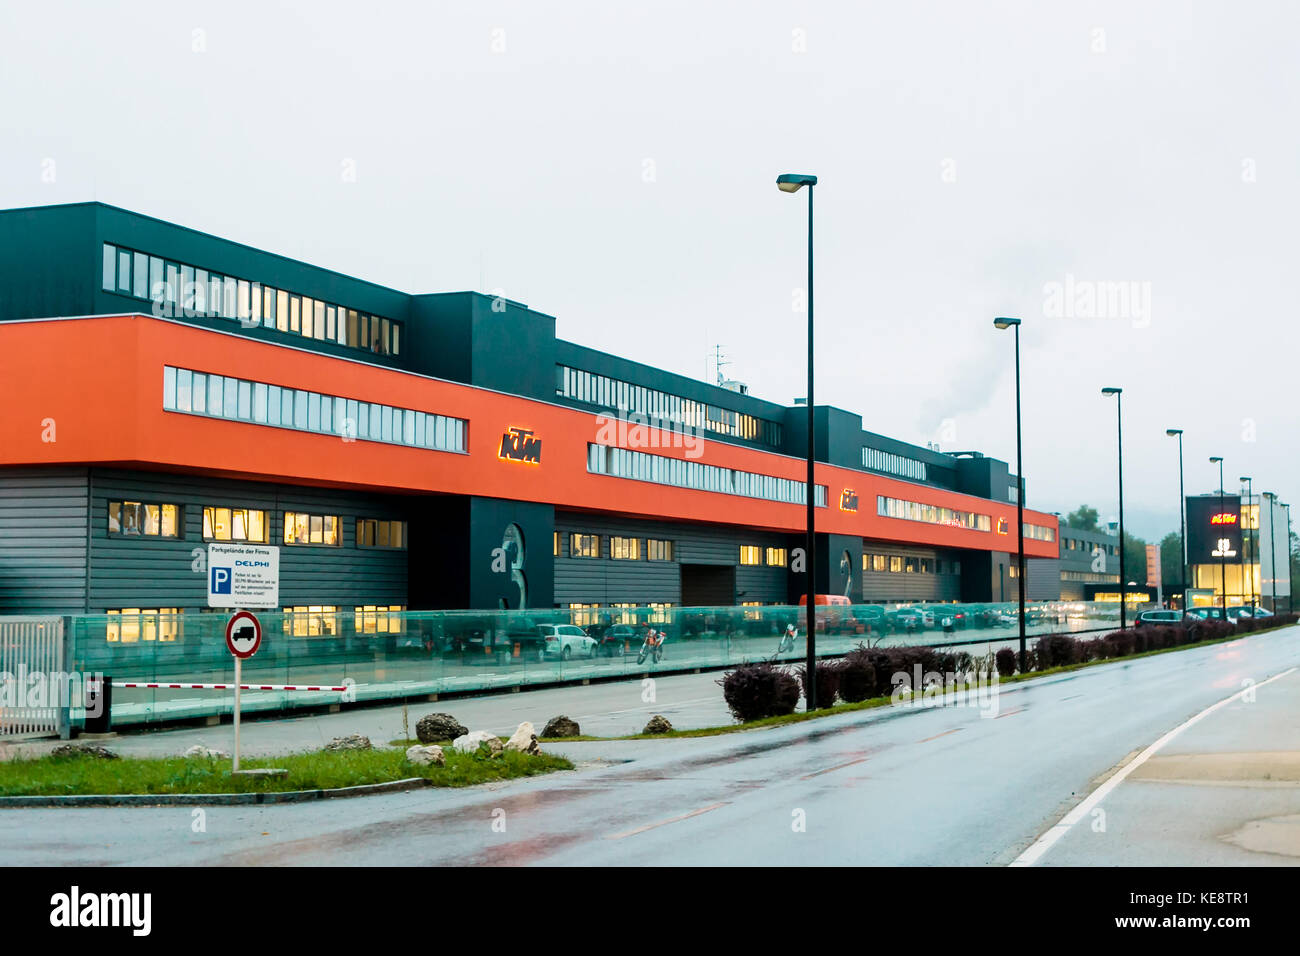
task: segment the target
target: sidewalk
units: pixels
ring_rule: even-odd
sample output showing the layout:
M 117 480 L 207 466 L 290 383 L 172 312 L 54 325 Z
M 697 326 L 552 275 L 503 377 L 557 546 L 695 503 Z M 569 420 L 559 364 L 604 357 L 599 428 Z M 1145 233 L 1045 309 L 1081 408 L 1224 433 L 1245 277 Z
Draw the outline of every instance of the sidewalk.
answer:
M 417 720 L 429 713 L 450 713 L 471 730 L 489 730 L 507 738 L 523 720 L 533 723 L 539 736 L 548 719 L 564 714 L 579 722 L 583 734 L 618 736 L 639 733 L 651 715 L 662 714 L 679 730 L 730 723 L 716 672 L 659 677 L 653 683 L 654 703 L 641 700 L 647 689 L 639 679 L 582 686 L 578 685 L 433 702 L 411 703 L 407 710 L 409 735 L 414 739 Z M 333 738 L 359 732 L 379 747 L 403 736 L 403 707 L 399 705 L 349 707 L 337 713 L 272 719 L 243 720 L 240 745 L 244 756 L 272 755 L 320 748 Z M 100 742 L 119 754 L 133 756 L 178 755 L 197 744 L 229 752 L 233 746 L 233 725 L 227 721 L 218 726 L 129 731 Z M 0 760 L 46 753 L 61 743 L 56 739 L 0 744 Z M 599 745 L 573 744 L 589 750 Z

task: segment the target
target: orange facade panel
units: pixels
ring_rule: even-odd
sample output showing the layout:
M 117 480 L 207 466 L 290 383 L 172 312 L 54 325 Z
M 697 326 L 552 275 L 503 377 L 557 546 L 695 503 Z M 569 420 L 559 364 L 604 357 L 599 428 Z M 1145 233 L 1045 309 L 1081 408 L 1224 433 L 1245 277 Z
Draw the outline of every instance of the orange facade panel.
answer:
M 471 495 L 547 503 L 564 508 L 673 520 L 698 521 L 794 532 L 804 528 L 804 506 L 588 473 L 588 444 L 627 441 L 627 431 L 613 438 L 608 424 L 592 413 L 141 315 L 0 323 L 0 381 L 4 382 L 6 413 L 0 421 L 0 465 L 107 464 L 293 483 L 413 493 Z M 468 420 L 467 453 L 446 452 L 168 411 L 163 409 L 163 369 L 166 365 Z M 818 509 L 818 531 L 889 541 L 1006 552 L 1016 548 L 1016 506 L 820 463 L 815 478 L 828 489 L 828 507 Z M 659 444 L 639 451 L 803 482 L 807 466 L 804 460 L 697 437 L 689 449 L 668 433 L 646 428 L 633 436 Z M 993 530 L 982 531 L 879 516 L 875 502 L 878 495 L 989 515 Z M 513 429 L 529 430 L 540 443 L 539 463 L 500 457 L 502 437 Z M 1056 543 L 1026 538 L 1027 556 L 1057 557 Z M 1055 516 L 1026 510 L 1026 522 L 1056 528 Z

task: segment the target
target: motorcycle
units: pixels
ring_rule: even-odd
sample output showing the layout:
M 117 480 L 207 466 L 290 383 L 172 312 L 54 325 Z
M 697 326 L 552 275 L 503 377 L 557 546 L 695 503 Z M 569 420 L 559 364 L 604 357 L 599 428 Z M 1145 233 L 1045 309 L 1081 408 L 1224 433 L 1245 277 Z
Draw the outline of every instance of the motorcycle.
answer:
M 661 631 L 657 632 L 653 629 L 649 629 L 638 654 L 637 659 L 638 664 L 643 663 L 648 656 L 653 656 L 653 663 L 657 663 L 662 659 L 663 651 L 663 646 L 667 639 L 667 634 Z
M 792 651 L 795 643 L 796 632 L 792 629 L 787 629 L 782 636 L 777 651 L 778 655 Z

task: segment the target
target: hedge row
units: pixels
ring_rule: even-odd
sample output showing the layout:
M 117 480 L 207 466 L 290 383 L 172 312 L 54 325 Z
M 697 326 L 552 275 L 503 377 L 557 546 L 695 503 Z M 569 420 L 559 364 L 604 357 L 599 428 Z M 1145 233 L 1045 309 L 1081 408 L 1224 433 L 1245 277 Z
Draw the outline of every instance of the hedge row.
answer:
M 850 704 L 893 694 L 895 675 L 906 675 L 900 682 L 909 688 L 919 666 L 921 676 L 932 674 L 949 675 L 988 670 L 994 666 L 1003 679 L 1018 672 L 1018 653 L 1006 646 L 989 657 L 975 658 L 969 653 L 922 646 L 867 647 L 861 644 L 842 658 L 818 661 L 815 671 L 818 708 L 830 707 L 837 699 Z M 1135 627 L 1088 639 L 1065 634 L 1042 635 L 1027 655 L 1027 670 L 1031 672 L 1177 647 L 1295 623 L 1300 614 L 1280 614 L 1268 619 L 1231 622 L 1193 620 L 1186 624 Z M 801 694 L 806 701 L 808 680 L 805 666 L 791 670 L 768 661 L 737 666 L 718 681 L 731 714 L 742 722 L 793 713 Z

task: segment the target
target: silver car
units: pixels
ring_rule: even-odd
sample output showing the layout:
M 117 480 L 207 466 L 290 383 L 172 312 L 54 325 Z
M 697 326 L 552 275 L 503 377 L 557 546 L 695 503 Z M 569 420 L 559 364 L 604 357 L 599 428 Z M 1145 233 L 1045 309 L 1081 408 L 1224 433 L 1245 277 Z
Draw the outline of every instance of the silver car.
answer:
M 574 657 L 594 658 L 599 645 L 597 641 L 589 636 L 579 627 L 573 625 L 553 624 L 543 624 L 537 626 L 541 639 L 541 657 L 568 660 Z

